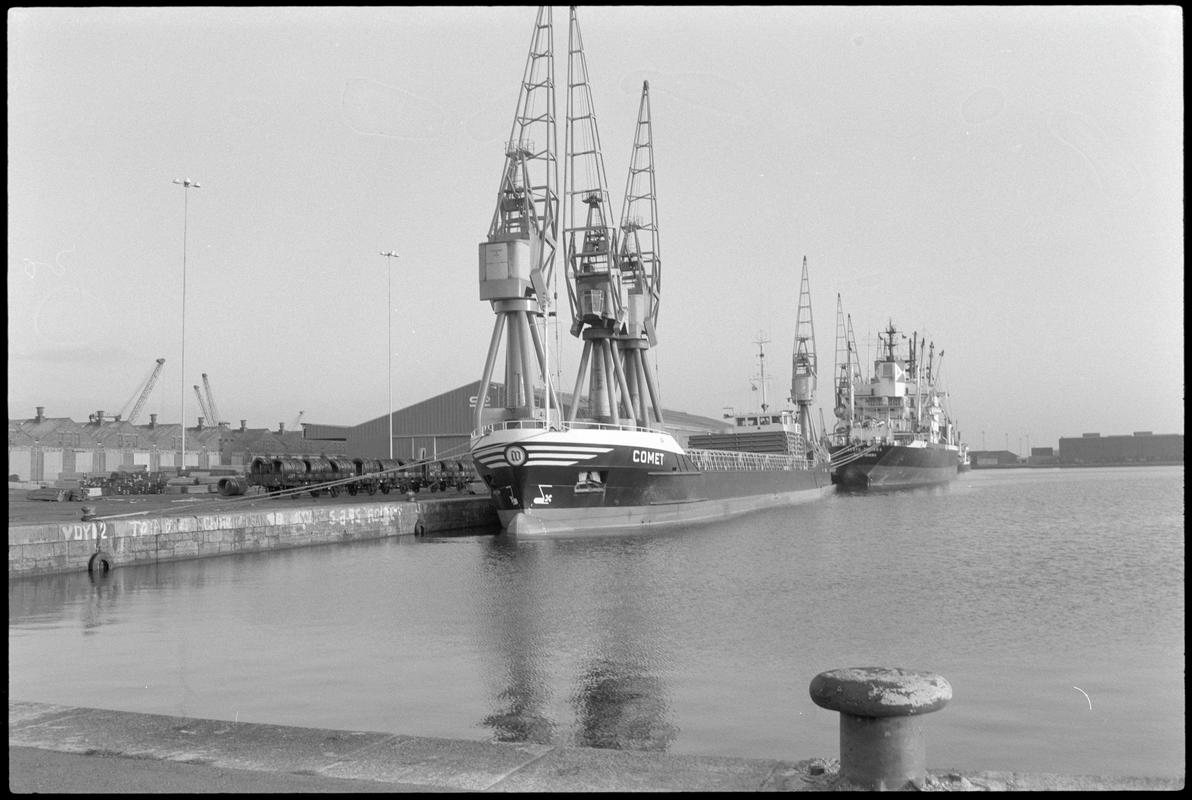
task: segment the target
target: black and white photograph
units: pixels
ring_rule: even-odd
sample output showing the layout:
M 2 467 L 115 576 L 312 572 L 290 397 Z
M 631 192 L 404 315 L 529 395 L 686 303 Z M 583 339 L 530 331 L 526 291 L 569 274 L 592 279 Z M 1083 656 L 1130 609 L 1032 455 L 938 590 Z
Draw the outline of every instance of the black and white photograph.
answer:
M 7 12 L 9 792 L 18 793 L 1009 791 L 1174 791 L 1185 787 L 1184 220 L 1184 8 L 1170 5 L 857 6 L 414 6 L 10 7 Z

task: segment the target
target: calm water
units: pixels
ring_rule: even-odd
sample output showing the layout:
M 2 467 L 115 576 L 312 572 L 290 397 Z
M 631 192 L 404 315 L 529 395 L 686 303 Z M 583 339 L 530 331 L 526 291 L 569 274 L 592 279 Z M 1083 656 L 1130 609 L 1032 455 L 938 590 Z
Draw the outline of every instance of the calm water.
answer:
M 517 541 L 495 536 L 367 542 L 116 570 L 94 584 L 85 574 L 9 582 L 9 692 L 12 699 L 221 719 L 463 738 L 517 740 L 794 760 L 837 755 L 838 716 L 811 703 L 806 687 L 818 672 L 839 667 L 879 665 L 936 671 L 953 683 L 954 700 L 927 722 L 930 767 L 1178 777 L 1185 773 L 1184 614 L 1184 469 L 1182 468 L 975 471 L 946 488 L 880 495 L 836 495 L 818 503 L 676 533 L 579 540 Z

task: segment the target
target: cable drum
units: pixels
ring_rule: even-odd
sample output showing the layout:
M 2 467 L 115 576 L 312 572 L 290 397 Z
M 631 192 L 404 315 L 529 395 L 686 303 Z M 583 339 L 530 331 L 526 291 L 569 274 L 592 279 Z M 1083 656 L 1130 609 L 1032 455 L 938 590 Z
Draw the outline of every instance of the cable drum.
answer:
M 218 481 L 217 488 L 220 495 L 227 497 L 242 495 L 246 493 L 248 484 L 246 476 L 231 476 L 221 477 Z

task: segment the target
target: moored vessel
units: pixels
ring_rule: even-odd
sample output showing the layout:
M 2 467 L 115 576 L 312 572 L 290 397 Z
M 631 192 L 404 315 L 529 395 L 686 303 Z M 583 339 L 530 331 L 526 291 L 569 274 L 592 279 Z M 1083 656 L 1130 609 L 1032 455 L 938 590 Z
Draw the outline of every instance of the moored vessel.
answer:
M 843 489 L 902 489 L 946 483 L 955 479 L 967 457 L 967 447 L 962 446 L 958 430 L 945 405 L 947 394 L 940 385 L 939 376 L 944 351 L 935 356 L 935 345 L 913 333 L 904 349 L 898 343 L 907 339 L 891 322 L 879 335 L 881 351 L 868 378 L 861 373 L 850 320 L 846 324 L 838 296 L 837 319 L 836 416 L 838 420 L 830 440 L 833 482 Z
M 574 534 L 668 527 L 720 519 L 766 507 L 794 504 L 824 496 L 831 488 L 828 450 L 810 435 L 809 409 L 814 390 L 814 355 L 795 379 L 808 395 L 795 412 L 769 415 L 759 432 L 780 434 L 785 447 L 776 452 L 714 447 L 684 448 L 665 425 L 658 386 L 648 354 L 656 346 L 661 267 L 648 82 L 644 84 L 619 227 L 610 218 L 610 201 L 575 8 L 570 11 L 564 187 L 561 198 L 555 193 L 553 70 L 549 8 L 539 11 L 492 226 L 480 250 L 480 293 L 497 315 L 479 396 L 499 398 L 488 406 L 478 401 L 471 451 L 475 467 L 489 488 L 504 530 L 520 535 Z M 561 226 L 572 335 L 584 341 L 573 392 L 565 405 L 551 382 L 547 334 L 537 328 L 551 318 L 553 260 Z M 505 383 L 502 388 L 491 383 L 504 344 Z

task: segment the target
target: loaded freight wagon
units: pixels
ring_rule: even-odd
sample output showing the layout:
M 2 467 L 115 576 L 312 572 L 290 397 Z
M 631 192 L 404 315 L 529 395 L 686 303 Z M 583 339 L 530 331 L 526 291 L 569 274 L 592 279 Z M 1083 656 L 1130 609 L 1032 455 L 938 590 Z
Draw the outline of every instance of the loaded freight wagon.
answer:
M 227 495 L 245 494 L 249 487 L 258 487 L 266 493 L 290 493 L 296 496 L 308 492 L 313 498 L 325 491 L 334 498 L 344 491 L 353 496 L 363 492 L 369 495 L 396 493 L 402 494 L 417 493 L 424 489 L 434 492 L 453 490 L 473 492 L 478 477 L 470 461 L 439 460 L 414 462 L 397 459 L 381 459 L 330 457 L 255 456 L 251 460 L 246 474 L 241 480 L 229 480 L 221 484 L 220 493 Z

